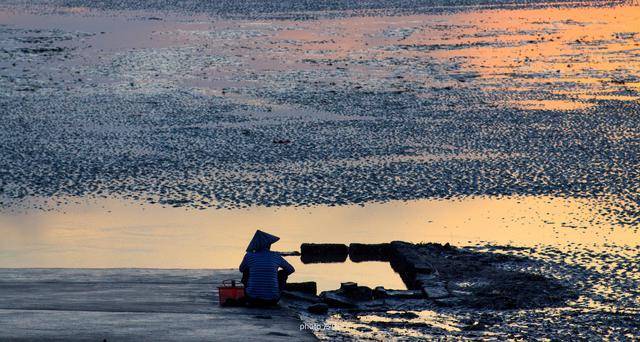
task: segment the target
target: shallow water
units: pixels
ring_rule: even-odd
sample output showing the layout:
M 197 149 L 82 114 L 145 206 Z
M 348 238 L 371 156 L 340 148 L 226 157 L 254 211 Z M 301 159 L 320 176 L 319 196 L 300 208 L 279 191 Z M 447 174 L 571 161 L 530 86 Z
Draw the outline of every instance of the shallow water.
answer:
M 638 248 L 640 244 L 640 231 L 611 223 L 602 204 L 595 200 L 551 197 L 480 197 L 446 200 L 395 201 L 357 206 L 327 206 L 235 209 L 227 210 L 214 209 L 194 210 L 109 199 L 93 200 L 67 200 L 66 204 L 53 205 L 50 211 L 35 209 L 30 205 L 14 207 L 0 215 L 0 233 L 3 237 L 0 247 L 0 267 L 100 267 L 203 268 L 236 268 L 255 229 L 263 229 L 282 238 L 273 248 L 282 251 L 298 251 L 301 243 L 309 242 L 350 243 L 377 243 L 398 240 L 417 242 L 448 242 L 455 245 L 510 245 L 522 247 L 553 246 L 563 250 L 584 247 L 597 251 L 618 247 Z M 303 265 L 297 257 L 287 257 L 298 270 L 291 280 L 318 282 L 321 289 L 336 288 L 342 281 L 356 281 L 369 286 L 383 285 L 388 288 L 403 288 L 402 282 L 386 263 L 360 263 Z

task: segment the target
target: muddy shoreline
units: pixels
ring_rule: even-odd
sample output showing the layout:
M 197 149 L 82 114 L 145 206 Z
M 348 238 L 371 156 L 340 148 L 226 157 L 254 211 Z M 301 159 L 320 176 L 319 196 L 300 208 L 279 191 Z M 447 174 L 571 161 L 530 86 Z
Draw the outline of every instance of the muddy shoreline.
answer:
M 314 21 L 267 21 L 262 23 L 182 17 L 158 21 L 130 13 L 122 18 L 88 16 L 73 12 L 53 15 L 50 20 L 63 22 L 66 29 L 38 27 L 38 16 L 23 16 L 22 24 L 1 26 L 2 56 L 0 83 L 5 90 L 0 98 L 5 123 L 1 130 L 3 158 L 1 207 L 29 202 L 30 197 L 50 197 L 52 207 L 63 197 L 123 198 L 185 208 L 241 208 L 255 206 L 343 205 L 427 198 L 463 198 L 469 196 L 546 195 L 595 199 L 607 205 L 607 214 L 622 225 L 638 226 L 637 178 L 638 88 L 637 53 L 640 35 L 622 30 L 635 19 L 633 10 L 614 27 L 615 8 L 590 8 L 605 17 L 605 23 L 592 23 L 580 14 L 580 7 L 539 12 L 527 10 L 531 18 L 499 21 L 503 11 L 486 11 L 489 29 L 472 12 L 449 16 L 410 16 L 408 26 L 400 17 L 380 23 L 376 18 L 346 18 L 327 21 L 334 29 L 317 29 Z M 120 30 L 135 32 L 131 39 L 119 40 Z M 595 31 L 589 37 L 578 32 L 593 25 Z M 562 20 L 565 12 L 578 20 Z M 539 48 L 540 56 L 528 55 Z M 368 27 L 352 31 L 351 26 Z
M 300 249 L 302 263 L 319 263 L 344 262 L 347 257 L 354 262 L 387 261 L 403 280 L 408 290 L 387 292 L 383 287 L 368 288 L 352 282 L 343 282 L 340 289 L 322 292 L 318 297 L 314 297 L 314 302 L 323 302 L 331 307 L 358 308 L 358 303 L 387 298 L 424 298 L 432 301 L 438 307 L 462 307 L 499 310 L 514 309 L 527 309 L 563 306 L 569 300 L 576 300 L 578 296 L 573 289 L 567 288 L 551 279 L 538 274 L 507 270 L 502 267 L 508 263 L 526 262 L 526 258 L 488 252 L 480 253 L 458 248 L 447 244 L 430 243 L 415 244 L 399 241 L 389 243 L 377 244 L 365 244 L 353 243 L 348 246 L 339 244 L 303 244 Z M 316 283 L 294 283 L 287 286 L 288 291 L 316 295 Z
M 287 305 L 298 311 L 307 325 L 316 327 L 315 333 L 322 338 L 334 340 L 354 338 L 380 340 L 401 334 L 405 339 L 444 338 L 481 339 L 485 338 L 510 339 L 533 339 L 540 338 L 565 339 L 578 336 L 586 339 L 601 338 L 603 333 L 614 339 L 632 337 L 639 322 L 637 309 L 611 310 L 589 306 L 590 289 L 580 279 L 593 271 L 584 270 L 561 277 L 550 270 L 555 267 L 547 262 L 527 256 L 529 249 L 512 247 L 495 247 L 481 251 L 434 243 L 414 244 L 397 241 L 383 244 L 308 244 L 301 246 L 302 258 L 310 262 L 340 262 L 346 257 L 358 262 L 385 260 L 389 262 L 405 283 L 408 289 L 386 289 L 382 287 L 371 288 L 346 281 L 337 289 L 317 294 L 314 282 L 288 284 L 285 294 Z M 590 326 L 588 322 L 606 322 L 607 326 L 598 327 Z M 540 330 L 541 319 L 545 328 Z
M 145 266 L 208 267 L 218 261 L 234 262 L 243 249 L 233 239 L 265 224 L 283 238 L 285 248 L 295 248 L 301 241 L 374 243 L 393 240 L 451 242 L 457 249 L 426 244 L 417 248 L 429 261 L 402 271 L 410 290 L 369 288 L 378 295 L 387 294 L 385 310 L 375 299 L 367 310 L 331 309 L 325 317 L 301 311 L 307 324 L 322 327 L 314 332 L 322 339 L 419 339 L 455 337 L 474 339 L 637 339 L 640 279 L 638 265 L 640 101 L 640 7 L 608 2 L 553 4 L 492 1 L 490 6 L 430 7 L 443 1 L 303 2 L 308 7 L 278 13 L 292 2 L 100 1 L 2 1 L 0 7 L 0 222 L 2 263 L 8 266 L 118 267 Z M 483 287 L 461 276 L 487 277 L 493 273 L 501 285 Z M 349 270 L 368 262 L 354 254 Z M 433 269 L 464 269 L 465 273 L 441 272 L 435 279 Z M 374 260 L 391 260 L 382 245 Z M 338 268 L 317 268 L 315 273 L 340 272 Z M 350 258 L 343 246 L 335 261 Z M 509 291 L 524 287 L 523 298 Z M 356 293 L 368 295 L 369 290 L 356 286 Z M 249 15 L 236 16 L 251 4 Z M 425 292 L 441 301 L 424 300 Z M 574 297 L 558 289 L 574 289 Z M 488 4 L 465 0 L 464 5 Z

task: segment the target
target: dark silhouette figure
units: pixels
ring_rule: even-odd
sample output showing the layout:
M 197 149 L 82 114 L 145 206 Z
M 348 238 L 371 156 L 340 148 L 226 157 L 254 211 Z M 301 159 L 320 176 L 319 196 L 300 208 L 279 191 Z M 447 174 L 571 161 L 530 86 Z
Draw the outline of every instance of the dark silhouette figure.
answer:
M 255 306 L 271 306 L 277 304 L 285 287 L 288 276 L 296 270 L 279 254 L 270 250 L 271 245 L 279 240 L 279 237 L 257 230 L 247 248 L 247 252 L 245 255 L 239 268 L 243 275 L 242 281 L 245 286 L 245 293 L 247 304 Z

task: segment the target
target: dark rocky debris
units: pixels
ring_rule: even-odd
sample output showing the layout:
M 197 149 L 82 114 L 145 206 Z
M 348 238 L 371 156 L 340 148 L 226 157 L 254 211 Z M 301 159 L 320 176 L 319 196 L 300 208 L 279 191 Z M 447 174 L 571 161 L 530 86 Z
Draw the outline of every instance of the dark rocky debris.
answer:
M 346 245 L 336 244 L 302 244 L 302 258 L 324 255 L 325 259 L 346 260 L 346 252 L 357 254 L 358 261 L 373 261 L 388 260 L 395 271 L 400 275 L 407 286 L 408 290 L 389 290 L 379 286 L 374 289 L 351 282 L 344 282 L 339 289 L 323 292 L 315 298 L 315 282 L 289 284 L 286 291 L 300 294 L 289 294 L 289 297 L 313 302 L 322 301 L 330 307 L 356 309 L 374 300 L 394 299 L 398 300 L 411 299 L 422 299 L 430 305 L 445 307 L 461 307 L 498 310 L 542 308 L 562 306 L 567 300 L 578 298 L 575 291 L 562 285 L 557 280 L 537 274 L 503 268 L 505 264 L 523 262 L 525 258 L 487 252 L 475 252 L 445 244 L 432 243 L 416 244 L 398 241 L 385 244 L 351 244 L 347 250 Z
M 286 286 L 286 291 L 300 292 L 303 293 L 307 294 L 316 295 L 317 293 L 317 285 L 316 283 L 312 281 L 307 281 L 309 282 L 291 283 L 287 283 Z
M 390 261 L 390 257 L 392 254 L 392 250 L 390 244 L 371 244 L 351 243 L 349 246 L 349 256 L 350 260 L 354 262 L 371 261 Z
M 320 244 L 306 243 L 301 245 L 301 259 L 303 263 L 318 263 L 341 262 L 345 262 L 349 254 L 349 250 L 347 246 L 343 244 Z
M 500 266 L 508 262 L 520 262 L 523 258 L 498 254 L 473 252 L 457 248 L 448 244 L 443 245 L 435 243 L 413 244 L 402 242 L 392 242 L 390 245 L 393 252 L 391 265 L 400 273 L 409 289 L 421 289 L 427 298 L 438 300 L 436 304 L 448 306 L 458 305 L 476 308 L 503 309 L 515 309 L 557 306 L 577 297 L 575 292 L 561 285 L 555 280 L 536 274 L 507 270 Z
M 308 310 L 309 312 L 315 314 L 326 314 L 328 311 L 328 305 L 324 303 L 319 303 L 308 306 Z

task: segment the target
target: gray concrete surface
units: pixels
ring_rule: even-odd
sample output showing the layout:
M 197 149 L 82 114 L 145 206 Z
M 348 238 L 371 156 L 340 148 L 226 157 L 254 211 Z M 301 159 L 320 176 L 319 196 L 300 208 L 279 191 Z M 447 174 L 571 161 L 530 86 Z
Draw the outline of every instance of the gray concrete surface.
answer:
M 143 340 L 166 341 L 172 340 L 187 341 L 241 341 L 254 340 L 275 341 L 290 340 L 303 341 L 316 339 L 310 332 L 299 329 L 300 322 L 294 313 L 285 308 L 270 309 L 220 308 L 217 303 L 217 286 L 223 279 L 240 278 L 235 270 L 170 270 L 148 269 L 0 269 L 0 340 L 77 340 L 110 341 Z

